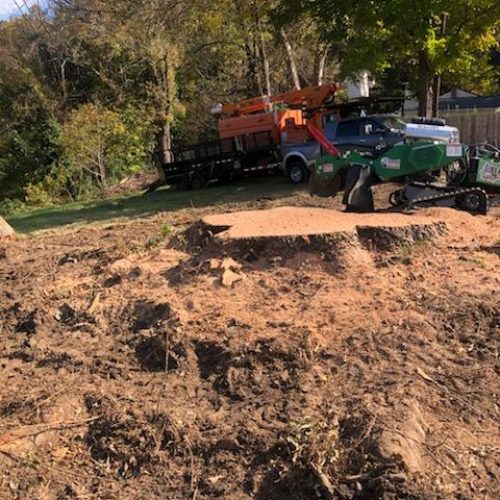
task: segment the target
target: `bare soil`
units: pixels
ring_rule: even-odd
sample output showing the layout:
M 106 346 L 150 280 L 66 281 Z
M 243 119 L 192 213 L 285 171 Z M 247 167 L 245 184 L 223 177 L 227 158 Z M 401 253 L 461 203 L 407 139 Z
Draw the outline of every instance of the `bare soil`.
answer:
M 409 215 L 383 213 L 369 217 L 383 232 L 359 238 L 358 221 L 334 211 L 318 213 L 310 207 L 339 206 L 332 202 L 300 195 L 280 201 L 267 200 L 210 209 L 211 213 L 247 211 L 222 224 L 233 238 L 204 233 L 207 225 L 219 225 L 219 216 L 207 219 L 207 210 L 187 210 L 119 223 L 13 237 L 0 243 L 0 498 L 54 499 L 93 498 L 244 499 L 390 499 L 498 499 L 500 468 L 499 397 L 500 305 L 500 218 L 496 215 L 476 217 L 449 209 L 428 209 Z M 302 212 L 287 207 L 268 213 L 247 210 L 275 208 L 280 205 L 307 207 Z M 359 239 L 339 242 L 332 233 L 354 233 Z M 317 233 L 305 227 L 321 216 Z

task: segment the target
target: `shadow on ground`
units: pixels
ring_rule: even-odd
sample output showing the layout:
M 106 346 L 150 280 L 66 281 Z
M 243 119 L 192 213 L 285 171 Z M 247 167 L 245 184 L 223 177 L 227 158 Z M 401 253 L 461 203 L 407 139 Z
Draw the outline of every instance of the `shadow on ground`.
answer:
M 255 199 L 270 198 L 280 198 L 290 196 L 304 188 L 289 183 L 284 177 L 277 176 L 252 179 L 246 181 L 224 186 L 212 186 L 200 191 L 176 191 L 162 188 L 152 193 L 143 194 L 137 193 L 124 197 L 85 203 L 76 203 L 36 210 L 8 218 L 8 222 L 16 232 L 25 233 L 72 224 L 84 224 L 125 217 L 131 217 L 146 216 L 165 211 L 175 211 L 187 208 L 200 208 L 219 204 L 250 201 Z

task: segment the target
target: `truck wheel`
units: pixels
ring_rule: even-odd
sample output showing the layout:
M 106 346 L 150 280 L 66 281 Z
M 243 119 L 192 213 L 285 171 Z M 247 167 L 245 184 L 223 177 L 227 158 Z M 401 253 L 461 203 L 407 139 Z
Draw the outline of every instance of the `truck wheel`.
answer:
M 287 166 L 287 173 L 289 178 L 292 183 L 297 184 L 304 183 L 308 180 L 310 173 L 306 165 L 302 161 L 298 160 L 292 160 Z

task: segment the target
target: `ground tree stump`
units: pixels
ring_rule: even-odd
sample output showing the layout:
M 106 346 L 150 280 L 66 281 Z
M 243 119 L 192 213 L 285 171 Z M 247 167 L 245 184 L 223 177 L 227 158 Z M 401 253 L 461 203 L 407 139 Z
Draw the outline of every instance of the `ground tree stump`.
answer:
M 14 231 L 10 225 L 1 217 L 0 218 L 0 239 L 11 235 L 14 234 Z

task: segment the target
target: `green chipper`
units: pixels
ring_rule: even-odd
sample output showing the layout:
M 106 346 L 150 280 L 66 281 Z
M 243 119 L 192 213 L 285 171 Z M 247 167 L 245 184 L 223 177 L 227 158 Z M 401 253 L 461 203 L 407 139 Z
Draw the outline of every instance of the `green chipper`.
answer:
M 383 182 L 397 182 L 402 186 L 390 195 L 391 205 L 409 209 L 433 206 L 446 206 L 486 215 L 492 204 L 500 200 L 500 150 L 488 144 L 470 146 L 459 143 L 458 129 L 446 125 L 442 119 L 416 119 L 407 125 L 404 139 L 399 143 L 385 147 L 383 145 L 372 151 L 362 152 L 355 150 L 341 152 L 325 139 L 319 138 L 325 152 L 317 162 L 310 178 L 310 193 L 321 196 L 333 196 L 343 189 L 346 212 L 373 212 L 374 208 L 371 186 Z

